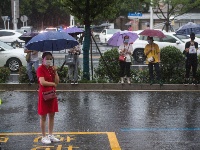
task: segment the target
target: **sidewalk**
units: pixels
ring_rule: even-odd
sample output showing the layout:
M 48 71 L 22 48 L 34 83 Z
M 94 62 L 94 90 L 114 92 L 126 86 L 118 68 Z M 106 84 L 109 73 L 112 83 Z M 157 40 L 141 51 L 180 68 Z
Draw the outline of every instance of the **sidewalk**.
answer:
M 162 86 L 158 85 L 160 84 L 155 84 L 153 85 L 136 83 L 130 84 L 110 83 L 80 83 L 77 85 L 72 85 L 68 83 L 61 83 L 56 87 L 57 91 L 200 91 L 200 86 L 198 85 L 188 85 L 186 86 L 182 84 L 165 84 Z M 38 88 L 38 84 L 34 84 L 30 85 L 26 83 L 26 84 L 11 83 L 9 84 L 0 84 L 0 91 L 36 91 Z

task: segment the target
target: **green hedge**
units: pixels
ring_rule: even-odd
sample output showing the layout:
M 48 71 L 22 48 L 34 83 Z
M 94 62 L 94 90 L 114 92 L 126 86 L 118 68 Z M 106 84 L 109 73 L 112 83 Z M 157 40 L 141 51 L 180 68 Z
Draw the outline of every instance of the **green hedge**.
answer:
M 10 73 L 10 69 L 7 67 L 0 67 L 0 83 L 6 83 L 9 79 Z

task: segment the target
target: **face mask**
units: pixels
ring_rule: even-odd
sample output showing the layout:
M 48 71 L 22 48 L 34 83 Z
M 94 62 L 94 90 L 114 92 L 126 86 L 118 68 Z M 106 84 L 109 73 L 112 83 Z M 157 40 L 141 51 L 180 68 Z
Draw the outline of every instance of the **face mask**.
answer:
M 44 64 L 47 66 L 53 66 L 53 60 L 48 60 L 44 59 Z
M 124 43 L 128 43 L 129 41 L 129 39 L 125 39 L 124 42 Z
M 152 42 L 149 40 L 146 41 L 150 44 Z

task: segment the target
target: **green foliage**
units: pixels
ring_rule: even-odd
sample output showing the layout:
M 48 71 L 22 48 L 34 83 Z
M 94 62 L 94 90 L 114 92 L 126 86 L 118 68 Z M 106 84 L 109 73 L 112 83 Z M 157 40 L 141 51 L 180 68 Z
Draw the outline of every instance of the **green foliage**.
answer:
M 28 76 L 26 67 L 22 66 L 21 68 L 20 66 L 19 73 L 19 83 L 29 83 L 29 77 Z M 36 84 L 37 82 L 37 78 L 34 68 L 32 68 L 33 77 L 35 82 Z
M 100 58 L 99 61 L 99 65 L 95 70 L 95 75 L 97 79 L 101 82 L 104 81 L 109 81 L 118 82 L 119 80 L 119 72 L 120 70 L 118 58 L 119 56 L 118 50 L 115 48 L 116 49 L 112 49 L 107 51 L 103 54 L 103 58 Z
M 183 54 L 180 50 L 175 47 L 171 46 L 168 46 L 161 49 L 161 75 L 164 82 L 169 83 L 181 83 L 184 78 L 184 76 L 185 72 L 183 68 L 184 68 L 185 58 Z
M 29 78 L 28 76 L 26 67 L 22 66 L 21 68 L 20 66 L 19 75 L 19 83 L 29 83 Z M 66 83 L 67 81 L 67 77 L 68 69 L 67 67 L 63 67 L 62 71 L 61 72 L 59 66 L 58 69 L 58 74 L 60 78 L 60 83 Z M 37 83 L 37 78 L 36 74 L 34 70 L 34 67 L 33 70 L 32 70 L 35 83 Z
M 10 75 L 10 71 L 9 68 L 5 67 L 0 67 L 0 83 L 6 83 L 6 81 L 8 81 Z
M 137 69 L 131 70 L 131 77 L 132 83 L 148 83 L 149 81 L 149 72 L 147 68 L 145 69 Z

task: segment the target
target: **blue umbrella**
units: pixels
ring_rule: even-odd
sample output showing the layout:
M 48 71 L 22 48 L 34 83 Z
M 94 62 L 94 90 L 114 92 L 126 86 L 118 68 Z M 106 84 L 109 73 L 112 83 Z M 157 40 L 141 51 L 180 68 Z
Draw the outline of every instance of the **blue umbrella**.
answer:
M 197 24 L 192 22 L 188 22 L 188 23 L 180 27 L 176 32 L 176 34 L 183 35 L 190 35 L 192 32 L 196 34 L 200 33 L 200 25 Z
M 118 31 L 120 32 L 116 32 L 108 41 L 108 44 L 112 46 L 121 46 L 119 45 L 123 44 L 124 38 L 125 36 L 129 36 L 129 44 L 134 42 L 134 41 L 138 39 L 138 35 L 137 34 L 130 31 Z
M 68 34 L 64 32 L 59 32 L 53 31 L 55 32 L 44 32 L 37 35 L 30 40 L 25 46 L 27 49 L 31 50 L 42 51 L 40 52 L 49 51 L 57 51 L 72 48 L 77 45 L 78 45 L 78 43 L 75 38 L 74 38 Z

